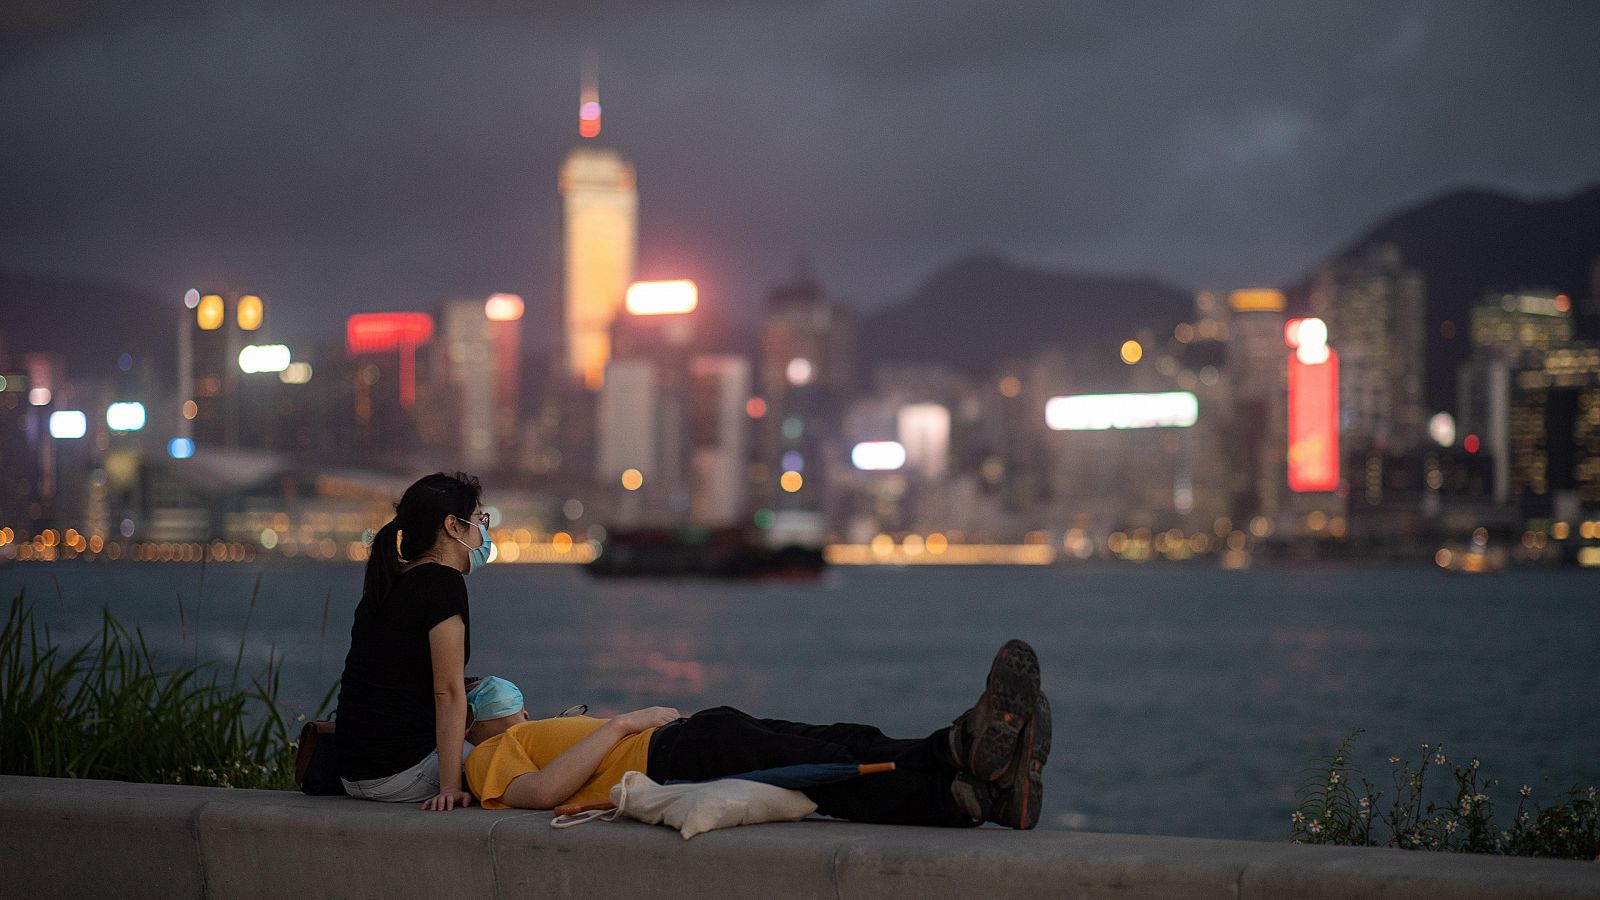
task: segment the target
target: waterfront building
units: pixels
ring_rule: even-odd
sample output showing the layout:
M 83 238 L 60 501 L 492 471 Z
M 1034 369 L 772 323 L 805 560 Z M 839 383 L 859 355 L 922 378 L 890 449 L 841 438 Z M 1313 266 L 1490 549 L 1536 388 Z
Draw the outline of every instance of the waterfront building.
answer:
M 191 439 L 201 446 L 236 446 L 240 443 L 242 421 L 247 403 L 241 396 L 240 352 L 248 345 L 259 344 L 266 321 L 267 303 L 260 294 L 189 290 L 183 301 L 190 312 L 180 317 L 178 351 L 178 403 L 182 417 L 178 436 Z
M 1290 352 L 1285 345 L 1286 297 L 1274 289 L 1233 290 L 1228 296 L 1223 319 L 1226 327 L 1219 339 L 1225 341 L 1228 434 L 1222 445 L 1231 483 L 1226 516 L 1237 522 L 1247 522 L 1260 515 L 1275 521 L 1284 510 L 1288 479 L 1288 363 Z M 1204 314 L 1191 332 L 1202 347 L 1207 337 Z M 1196 306 L 1206 303 L 1203 294 Z
M 689 359 L 688 420 L 686 429 L 693 474 L 691 519 L 698 524 L 722 526 L 745 522 L 747 467 L 750 454 L 750 428 L 746 405 L 752 390 L 751 364 L 745 357 L 729 354 L 704 354 Z
M 433 407 L 452 413 L 454 427 L 442 443 L 460 457 L 463 466 L 472 471 L 484 470 L 497 462 L 495 358 L 490 321 L 482 300 L 459 300 L 446 303 L 440 313 L 440 339 L 435 346 L 435 354 L 440 357 L 436 369 L 442 376 L 441 392 L 447 394 L 447 401 Z
M 723 525 L 738 517 L 743 496 L 739 479 L 745 458 L 745 402 L 749 394 L 749 364 L 738 358 L 696 355 L 698 290 L 690 280 L 636 283 L 628 288 L 624 313 L 613 322 L 610 338 L 614 351 L 597 399 L 596 482 L 615 501 L 619 523 L 630 525 L 665 525 L 691 521 Z
M 855 388 L 855 317 L 849 309 L 827 297 L 814 277 L 803 271 L 792 280 L 771 290 L 761 331 L 759 355 L 757 433 L 755 494 L 764 506 L 778 511 L 805 510 L 827 513 L 829 466 L 844 459 L 847 450 L 839 439 L 842 417 Z
M 432 315 L 415 312 L 362 313 L 347 318 L 345 348 L 349 364 L 345 371 L 349 378 L 337 388 L 347 399 L 351 413 L 353 446 L 379 457 L 405 447 L 417 437 L 413 412 L 420 390 L 430 394 L 438 389 L 432 377 L 432 361 L 423 350 L 433 341 L 435 325 Z
M 1371 445 L 1401 453 L 1418 447 L 1425 439 L 1427 418 L 1424 389 L 1426 344 L 1425 315 L 1425 283 L 1420 270 L 1407 266 L 1394 245 L 1377 245 L 1356 256 L 1331 263 L 1317 273 L 1310 299 L 1311 312 L 1327 321 L 1329 342 L 1340 353 L 1340 437 L 1355 452 Z
M 1517 369 L 1541 365 L 1542 358 L 1552 349 L 1566 345 L 1574 336 L 1575 322 L 1569 298 L 1554 292 L 1523 291 L 1514 293 L 1492 293 L 1470 313 L 1471 356 L 1458 370 L 1455 429 L 1461 440 L 1472 442 L 1474 452 L 1488 457 L 1493 471 L 1493 496 L 1499 504 L 1512 499 L 1513 413 L 1511 406 L 1512 380 Z M 1541 416 L 1531 409 L 1517 411 L 1517 440 L 1522 458 L 1530 460 L 1538 455 L 1531 450 L 1542 440 Z M 1525 473 L 1518 484 L 1531 484 Z
M 562 237 L 563 367 L 568 376 L 591 391 L 600 389 L 611 354 L 610 330 L 635 275 L 637 251 L 637 197 L 635 168 L 615 150 L 593 143 L 600 133 L 600 110 L 597 87 L 591 75 L 586 75 L 580 98 L 580 136 L 583 142 L 569 153 L 560 169 L 559 184 L 563 213 Z
M 1573 522 L 1581 515 L 1600 509 L 1600 343 L 1583 341 L 1546 350 L 1515 374 L 1511 391 L 1509 432 L 1511 488 L 1521 497 L 1526 515 Z
M 502 464 L 516 453 L 522 429 L 521 415 L 523 394 L 521 352 L 521 332 L 524 303 L 520 296 L 507 293 L 495 293 L 484 302 L 484 315 L 488 323 L 489 357 L 488 361 L 492 383 L 493 434 L 496 456 Z M 481 375 L 474 386 L 482 391 Z
M 614 520 L 620 525 L 633 526 L 654 518 L 666 505 L 667 478 L 658 462 L 662 436 L 656 365 L 649 360 L 617 358 L 609 361 L 596 403 L 595 424 L 596 441 L 594 474 L 599 488 L 612 499 Z

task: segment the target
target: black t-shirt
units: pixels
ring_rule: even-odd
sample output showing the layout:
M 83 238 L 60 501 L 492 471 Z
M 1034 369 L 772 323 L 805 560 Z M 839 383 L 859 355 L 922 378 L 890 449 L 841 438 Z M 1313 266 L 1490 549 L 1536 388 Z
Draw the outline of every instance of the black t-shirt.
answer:
M 336 745 L 340 777 L 353 781 L 386 777 L 411 768 L 436 747 L 432 663 L 428 632 L 439 623 L 458 614 L 467 626 L 464 660 L 470 656 L 470 624 L 467 592 L 462 572 L 441 564 L 425 563 L 402 572 L 381 602 L 364 595 L 357 607 L 338 700 Z

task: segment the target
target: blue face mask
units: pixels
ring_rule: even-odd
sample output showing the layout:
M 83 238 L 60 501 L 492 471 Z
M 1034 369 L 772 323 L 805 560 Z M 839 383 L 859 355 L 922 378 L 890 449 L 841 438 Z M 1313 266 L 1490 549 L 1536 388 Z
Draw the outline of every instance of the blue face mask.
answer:
M 474 547 L 467 546 L 461 539 L 457 538 L 458 542 L 469 550 L 469 567 L 468 574 L 489 563 L 494 551 L 494 545 L 485 526 L 480 523 L 473 523 L 478 528 L 481 538 L 480 546 Z

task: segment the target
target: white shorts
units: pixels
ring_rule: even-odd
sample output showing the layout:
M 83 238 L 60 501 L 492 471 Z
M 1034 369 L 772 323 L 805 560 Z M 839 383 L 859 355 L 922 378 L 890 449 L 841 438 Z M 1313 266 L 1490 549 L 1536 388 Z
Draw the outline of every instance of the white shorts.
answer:
M 346 791 L 353 797 L 385 802 L 423 802 L 439 794 L 440 778 L 438 754 L 435 750 L 412 767 L 390 776 L 356 781 L 340 779 Z

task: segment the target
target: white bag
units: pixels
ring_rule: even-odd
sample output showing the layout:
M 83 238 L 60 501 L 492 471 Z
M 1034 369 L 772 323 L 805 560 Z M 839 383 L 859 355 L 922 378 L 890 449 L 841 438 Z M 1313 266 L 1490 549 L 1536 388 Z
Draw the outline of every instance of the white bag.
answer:
M 623 814 L 649 824 L 664 824 L 678 829 L 686 840 L 707 831 L 739 825 L 778 821 L 798 821 L 816 811 L 816 805 L 800 791 L 734 778 L 692 784 L 660 785 L 639 771 L 628 771 L 609 794 L 616 809 L 557 816 L 552 821 L 552 828 L 566 828 L 598 818 L 609 821 Z

